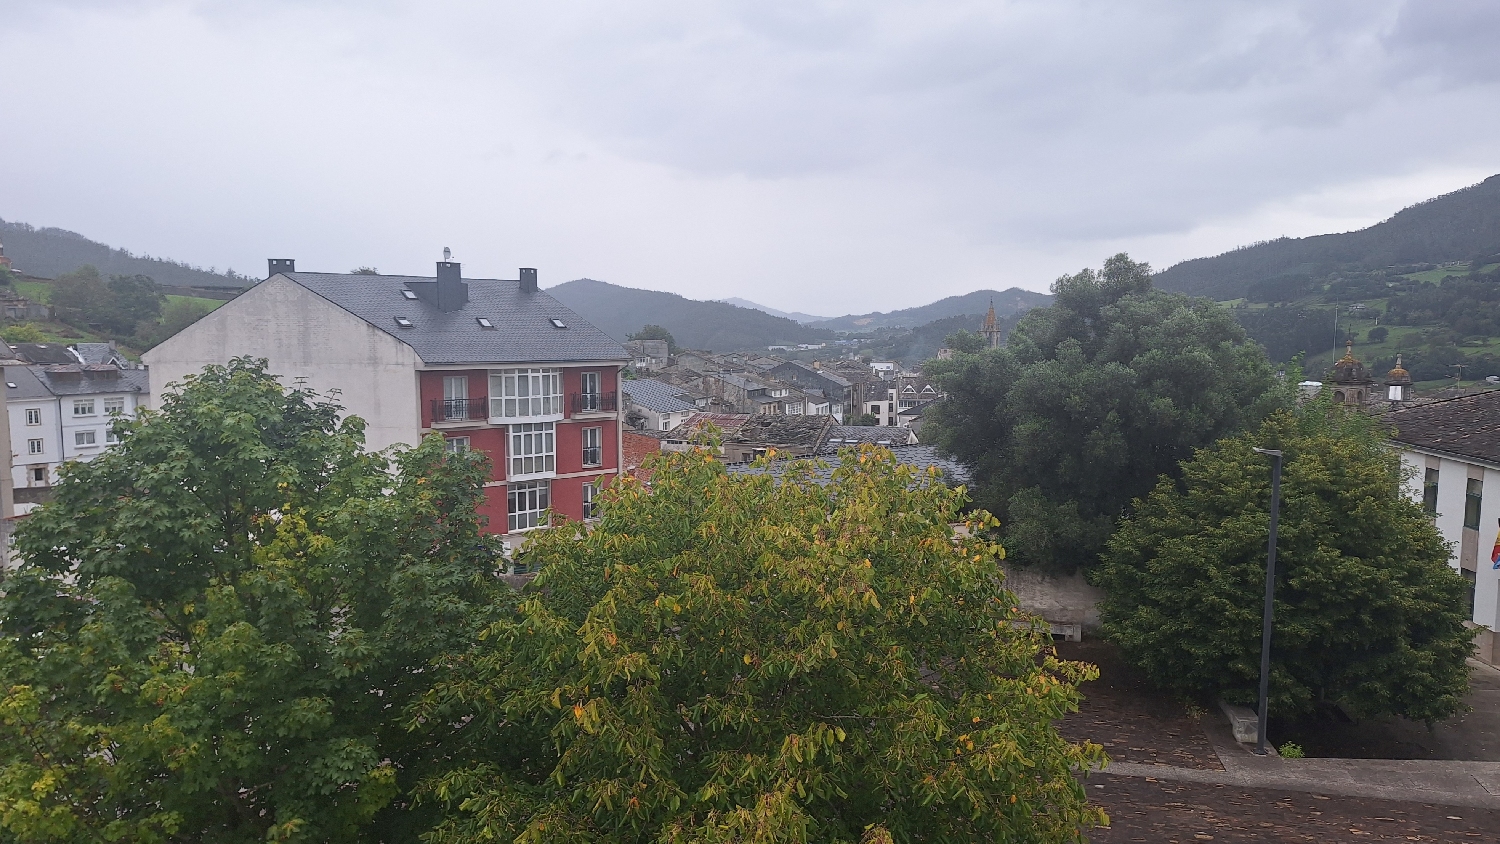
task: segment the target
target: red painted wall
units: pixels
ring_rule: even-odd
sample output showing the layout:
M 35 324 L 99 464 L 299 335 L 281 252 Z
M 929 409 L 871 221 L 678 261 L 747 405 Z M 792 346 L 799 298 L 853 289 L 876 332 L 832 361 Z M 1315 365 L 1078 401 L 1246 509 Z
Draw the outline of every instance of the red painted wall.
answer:
M 617 425 L 613 420 L 581 421 L 558 423 L 556 427 L 557 473 L 562 474 L 590 471 L 599 468 L 615 468 L 618 462 Z M 586 467 L 582 464 L 583 428 L 601 427 L 601 465 Z
M 443 387 L 444 376 L 468 375 L 468 394 L 471 399 L 481 399 L 488 396 L 488 370 L 471 370 L 467 371 L 419 371 L 419 385 L 422 426 L 427 429 L 432 426 L 433 418 L 432 409 L 434 400 L 442 400 L 444 396 Z
M 485 497 L 476 509 L 481 518 L 482 523 L 482 531 L 487 534 L 502 534 L 507 532 L 507 492 L 504 486 L 485 487 Z M 488 520 L 488 524 L 483 524 L 484 519 Z

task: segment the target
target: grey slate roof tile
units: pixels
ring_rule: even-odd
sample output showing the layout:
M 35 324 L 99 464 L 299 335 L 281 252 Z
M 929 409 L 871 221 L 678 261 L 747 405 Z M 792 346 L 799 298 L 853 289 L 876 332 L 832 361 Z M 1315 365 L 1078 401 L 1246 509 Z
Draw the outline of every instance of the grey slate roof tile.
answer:
M 911 465 L 924 472 L 930 467 L 935 467 L 940 471 L 943 482 L 951 487 L 969 483 L 970 476 L 968 469 L 958 462 L 944 457 L 932 445 L 908 445 L 890 449 L 900 463 Z M 821 484 L 830 483 L 833 471 L 842 465 L 842 458 L 836 454 L 808 458 L 784 459 L 772 460 L 769 466 L 756 466 L 748 463 L 727 465 L 727 470 L 734 474 L 769 474 L 779 480 L 783 478 L 792 464 L 811 459 L 826 464 L 827 468 L 814 469 L 814 478 Z
M 679 397 L 686 393 L 682 388 L 654 379 L 635 379 L 622 382 L 622 388 L 631 398 L 634 403 L 658 413 L 693 412 L 697 410 L 696 405 Z
M 400 292 L 410 283 L 435 283 L 432 277 L 293 272 L 281 274 L 303 287 L 412 347 L 427 364 L 603 362 L 631 360 L 622 345 L 544 292 L 524 293 L 518 280 L 467 279 L 469 301 L 460 310 L 445 312 L 424 300 L 407 300 Z M 494 328 L 482 328 L 476 320 L 481 317 L 491 320 Z M 412 328 L 398 327 L 396 317 L 410 319 Z M 559 329 L 550 320 L 559 319 L 568 327 Z
M 1500 464 L 1500 390 L 1434 402 L 1395 411 L 1383 416 L 1381 421 L 1395 428 L 1394 441 L 1410 445 Z

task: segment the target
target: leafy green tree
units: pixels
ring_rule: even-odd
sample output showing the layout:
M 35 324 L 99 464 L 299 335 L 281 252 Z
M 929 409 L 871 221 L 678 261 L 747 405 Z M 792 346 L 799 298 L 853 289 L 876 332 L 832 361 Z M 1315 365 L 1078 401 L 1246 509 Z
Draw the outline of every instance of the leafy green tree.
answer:
M 945 341 L 948 348 L 958 353 L 969 354 L 977 353 L 985 349 L 988 344 L 984 337 L 976 332 L 962 330 L 953 334 L 948 335 Z
M 1270 709 L 1275 715 L 1296 716 L 1333 704 L 1358 717 L 1393 714 L 1430 722 L 1459 712 L 1467 687 L 1471 633 L 1464 628 L 1467 587 L 1448 563 L 1449 550 L 1421 506 L 1402 493 L 1403 465 L 1374 420 L 1319 403 L 1298 414 L 1278 411 L 1255 431 L 1225 439 L 1185 464 L 1181 483 L 1164 479 L 1113 538 L 1095 580 L 1108 592 L 1102 613 L 1107 632 L 1158 684 L 1185 694 L 1251 704 L 1257 696 L 1270 489 L 1269 461 L 1252 447 L 1282 449 L 1285 455 L 1279 530 Z
M 654 324 L 646 324 L 639 330 L 628 335 L 627 340 L 653 339 L 658 340 L 665 340 L 668 344 L 669 351 L 675 351 L 678 347 L 672 334 L 664 327 Z
M 72 272 L 58 275 L 50 285 L 48 300 L 59 318 L 72 324 L 83 326 L 100 321 L 100 317 L 108 308 L 108 303 L 112 296 L 110 289 L 96 268 L 90 265 L 86 265 Z
M 9 287 L 13 286 L 16 280 L 14 272 L 9 268 L 4 266 L 0 266 L 0 286 L 5 286 Z
M 845 424 L 852 426 L 875 426 L 879 425 L 879 419 L 876 415 L 868 413 L 860 413 L 846 419 Z
M 168 302 L 158 322 L 145 324 L 137 329 L 136 339 L 143 347 L 148 348 L 165 340 L 213 311 L 214 305 L 203 299 L 191 298 L 180 298 Z
M 1007 347 L 927 363 L 925 369 L 950 395 L 934 412 L 928 428 L 937 444 L 974 468 L 976 502 L 1001 516 L 1005 546 L 1019 563 L 1063 570 L 1092 564 L 1130 501 L 1148 493 L 1160 475 L 1177 473 L 1177 464 L 1198 449 L 1263 417 L 1265 412 L 1290 398 L 1288 390 L 1277 382 L 1263 354 L 1225 310 L 1213 302 L 1152 290 L 1150 268 L 1121 254 L 1110 258 L 1099 273 L 1088 269 L 1054 283 L 1055 305 L 1029 311 L 1010 333 Z
M 108 286 L 110 293 L 109 312 L 103 319 L 104 325 L 111 331 L 120 335 L 134 334 L 139 325 L 154 322 L 161 314 L 166 298 L 160 286 L 151 278 L 143 275 L 117 276 L 111 276 Z
M 589 532 L 559 530 L 540 536 L 525 554 L 543 569 L 516 616 L 493 624 L 474 651 L 444 668 L 453 675 L 418 708 L 418 723 L 471 724 L 452 770 L 427 782 L 422 799 L 443 806 L 446 817 L 427 839 L 434 844 L 488 840 L 533 842 L 1076 841 L 1104 815 L 1088 805 L 1074 771 L 1101 761 L 1098 746 L 1068 744 L 1052 723 L 1077 705 L 1076 683 L 1097 675 L 1091 667 L 1056 660 L 1046 632 L 1023 623 L 1014 596 L 1001 587 L 1000 547 L 978 536 L 994 519 L 979 511 L 956 533 L 964 495 L 896 463 L 889 451 L 865 447 L 846 456 L 825 488 L 804 463 L 780 483 L 767 476 L 730 475 L 705 451 L 665 455 L 653 467 L 651 491 L 628 477 L 604 492 L 601 521 Z
M 30 321 L 7 326 L 0 330 L 0 337 L 9 343 L 38 343 L 47 341 L 46 335 L 38 326 Z
M 1388 329 L 1383 326 L 1377 326 L 1369 330 L 1367 337 L 1371 343 L 1381 343 L 1385 341 L 1389 335 Z
M 434 677 L 425 667 L 437 654 L 464 648 L 511 593 L 498 583 L 473 510 L 486 476 L 481 456 L 446 455 L 439 437 L 397 455 L 394 476 L 385 455 L 363 453 L 363 423 L 305 391 L 285 391 L 258 360 L 238 359 L 226 367 L 210 367 L 167 394 L 161 413 L 116 422 L 123 441 L 91 462 L 66 465 L 54 500 L 31 515 L 17 537 L 23 564 L 0 586 L 0 838 L 22 842 L 127 841 L 356 841 L 382 829 L 382 840 L 412 840 L 410 826 L 420 820 L 399 803 L 401 793 L 439 756 L 428 735 L 407 729 L 402 709 L 428 689 Z

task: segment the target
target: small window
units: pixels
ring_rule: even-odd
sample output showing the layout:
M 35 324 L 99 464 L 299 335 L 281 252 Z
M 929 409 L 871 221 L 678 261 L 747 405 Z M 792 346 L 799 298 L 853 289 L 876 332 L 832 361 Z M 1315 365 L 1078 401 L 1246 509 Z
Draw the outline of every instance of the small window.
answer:
M 402 328 L 410 328 L 414 326 L 410 319 L 398 316 L 394 318 L 395 323 Z
M 48 470 L 44 467 L 35 467 L 31 469 L 31 478 L 33 483 L 38 484 L 46 484 L 48 479 Z
M 598 466 L 602 464 L 602 428 L 596 427 L 582 428 L 582 450 L 584 466 Z
M 582 490 L 583 494 L 582 507 L 582 514 L 584 519 L 592 519 L 598 517 L 598 506 L 596 503 L 596 495 L 598 491 L 598 487 L 593 483 L 584 483 Z
M 81 399 L 73 401 L 73 416 L 91 416 L 95 414 L 95 403 L 93 399 Z
M 79 430 L 74 433 L 76 446 L 90 446 L 96 444 L 96 432 L 92 430 Z
M 1425 474 L 1423 492 L 1423 509 L 1430 514 L 1436 514 L 1437 510 L 1439 474 L 1439 469 L 1427 468 Z
M 44 454 L 44 440 L 39 438 L 28 440 L 28 453 L 32 455 Z
M 1464 527 L 1472 529 L 1478 529 L 1482 502 L 1483 480 L 1470 478 L 1467 482 L 1464 515 Z
M 494 325 L 490 319 L 483 317 L 476 317 L 476 321 L 481 328 L 488 329 L 494 328 Z
M 41 425 L 41 408 L 27 408 L 25 412 L 26 425 Z
M 106 415 L 121 414 L 125 411 L 125 400 L 122 398 L 111 398 L 103 400 L 103 411 Z
M 561 329 L 566 329 L 567 325 L 559 318 L 551 318 L 550 322 L 554 328 Z
M 458 454 L 467 453 L 470 449 L 470 437 L 450 437 L 446 439 L 446 451 L 451 454 Z
M 415 300 L 419 298 L 416 292 L 409 289 L 402 289 L 401 293 L 404 298 L 408 300 Z

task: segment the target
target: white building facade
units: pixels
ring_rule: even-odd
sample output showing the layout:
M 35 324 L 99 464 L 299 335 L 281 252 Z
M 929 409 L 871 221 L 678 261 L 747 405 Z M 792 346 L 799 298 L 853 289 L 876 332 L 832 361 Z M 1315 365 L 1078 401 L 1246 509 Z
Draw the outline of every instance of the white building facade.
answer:
M 1475 628 L 1476 656 L 1487 663 L 1500 665 L 1500 565 L 1493 560 L 1500 535 L 1500 390 L 1403 409 L 1387 415 L 1384 419 L 1396 428 L 1395 440 L 1407 472 L 1407 493 L 1433 515 L 1434 522 L 1451 549 L 1450 563 L 1471 586 L 1471 618 Z
M 16 514 L 25 514 L 45 500 L 58 480 L 58 470 L 66 461 L 90 461 L 116 442 L 112 422 L 117 418 L 131 418 L 147 399 L 148 373 L 143 369 L 124 369 L 111 365 L 35 365 L 6 367 L 7 412 L 11 444 L 11 476 L 16 499 Z

